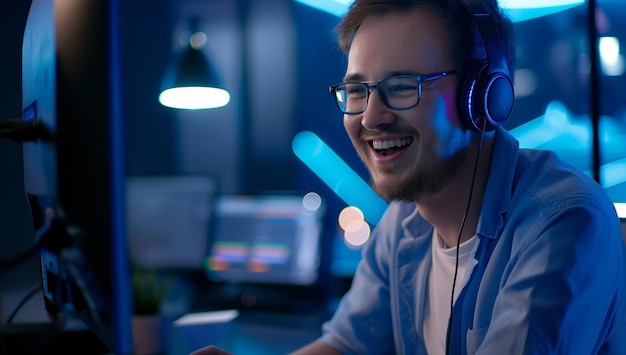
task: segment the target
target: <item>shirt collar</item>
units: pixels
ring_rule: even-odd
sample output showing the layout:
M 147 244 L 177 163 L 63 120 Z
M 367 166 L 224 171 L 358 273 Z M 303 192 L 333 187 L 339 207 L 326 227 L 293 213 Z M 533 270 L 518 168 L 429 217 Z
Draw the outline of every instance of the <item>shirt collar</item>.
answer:
M 504 221 L 504 216 L 507 212 L 511 201 L 512 191 L 519 150 L 519 142 L 508 132 L 503 127 L 498 127 L 495 133 L 494 146 L 490 171 L 488 181 L 486 187 L 480 216 L 477 228 L 477 234 L 486 237 L 495 238 L 503 227 Z

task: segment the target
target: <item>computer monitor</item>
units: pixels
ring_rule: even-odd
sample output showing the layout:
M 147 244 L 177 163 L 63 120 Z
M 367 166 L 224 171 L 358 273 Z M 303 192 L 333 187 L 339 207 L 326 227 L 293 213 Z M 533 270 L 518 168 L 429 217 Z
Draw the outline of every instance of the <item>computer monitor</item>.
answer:
M 252 196 L 230 195 L 220 196 L 217 200 L 215 208 L 214 226 L 211 244 L 205 265 L 208 277 L 216 281 L 250 284 L 268 284 L 308 286 L 315 285 L 319 278 L 320 255 L 323 219 L 325 208 L 320 196 L 314 193 L 310 193 L 304 196 L 298 195 L 270 195 Z
M 218 190 L 216 178 L 208 175 L 170 175 L 128 176 L 126 194 L 128 234 L 131 261 L 133 265 L 143 268 L 171 271 L 202 271 L 207 250 L 214 199 Z
M 25 143 L 23 148 L 25 188 L 36 233 L 35 239 L 41 249 L 41 271 L 45 309 L 54 320 L 72 319 L 81 320 L 114 354 L 128 354 L 132 352 L 131 316 L 132 306 L 125 220 L 124 189 L 124 134 L 121 103 L 123 92 L 121 85 L 119 20 L 120 16 L 120 0 L 32 0 L 24 33 L 22 58 L 23 97 L 23 121 L 37 120 L 49 136 Z
M 198 305 L 216 308 L 233 308 L 256 310 L 295 311 L 317 306 L 327 298 L 328 281 L 320 268 L 324 218 L 326 209 L 325 203 L 319 195 L 313 192 L 305 194 L 289 193 L 259 195 L 221 195 L 216 198 L 209 246 L 204 265 L 205 274 L 209 279 L 208 290 L 196 294 Z

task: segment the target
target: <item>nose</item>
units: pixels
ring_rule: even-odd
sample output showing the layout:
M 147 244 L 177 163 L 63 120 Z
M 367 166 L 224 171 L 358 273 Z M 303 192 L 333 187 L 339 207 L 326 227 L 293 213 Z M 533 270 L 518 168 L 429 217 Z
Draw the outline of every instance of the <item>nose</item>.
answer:
M 376 129 L 382 126 L 390 124 L 396 119 L 396 114 L 384 104 L 377 90 L 371 89 L 366 110 L 362 115 L 361 120 L 361 125 L 367 129 Z

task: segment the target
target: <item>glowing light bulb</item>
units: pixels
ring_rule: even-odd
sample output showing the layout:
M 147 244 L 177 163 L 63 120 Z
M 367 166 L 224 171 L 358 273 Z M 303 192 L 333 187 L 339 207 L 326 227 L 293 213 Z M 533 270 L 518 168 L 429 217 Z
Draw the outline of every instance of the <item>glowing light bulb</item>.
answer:
M 159 96 L 159 101 L 162 105 L 173 108 L 182 109 L 207 109 L 223 107 L 229 103 L 230 99 L 230 94 L 225 89 L 206 87 L 175 87 L 163 91 Z

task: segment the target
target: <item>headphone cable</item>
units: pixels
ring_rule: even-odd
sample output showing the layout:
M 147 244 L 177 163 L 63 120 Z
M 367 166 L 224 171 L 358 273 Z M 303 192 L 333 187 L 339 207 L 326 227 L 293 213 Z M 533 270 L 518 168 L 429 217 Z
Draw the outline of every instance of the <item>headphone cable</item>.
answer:
M 446 349 L 445 354 L 449 355 L 451 338 L 451 334 L 453 318 L 454 296 L 459 266 L 459 246 L 461 241 L 463 229 L 469 212 L 473 195 L 475 181 L 478 169 L 479 159 L 483 141 L 484 133 L 486 126 L 486 119 L 483 122 L 483 128 L 480 132 L 479 144 L 478 146 L 471 183 L 467 204 L 461 223 L 456 246 L 455 270 L 453 279 L 451 296 L 450 301 L 450 314 L 446 338 Z

